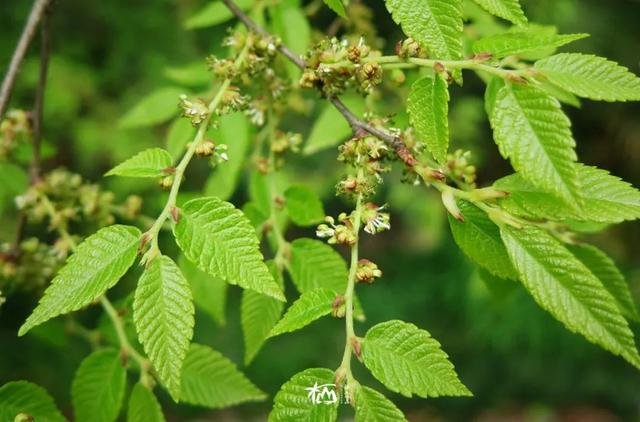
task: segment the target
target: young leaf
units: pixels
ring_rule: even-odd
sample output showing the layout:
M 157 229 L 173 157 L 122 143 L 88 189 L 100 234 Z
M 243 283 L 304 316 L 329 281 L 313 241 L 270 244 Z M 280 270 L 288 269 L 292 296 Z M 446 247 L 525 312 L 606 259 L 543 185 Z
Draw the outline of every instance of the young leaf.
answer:
M 497 93 L 490 118 L 495 140 L 503 156 L 510 159 L 513 166 L 521 176 L 540 188 L 556 193 L 570 205 L 577 207 L 579 193 L 575 162 L 577 158 L 575 151 L 575 143 L 570 130 L 570 121 L 562 111 L 558 101 L 537 88 L 529 86 L 506 83 Z
M 445 163 L 449 142 L 448 109 L 449 94 L 447 82 L 436 72 L 434 76 L 421 78 L 413 84 L 407 102 L 407 107 L 411 122 L 420 138 L 425 141 L 430 152 L 439 163 Z
M 184 276 L 190 284 L 194 300 L 196 306 L 203 311 L 219 324 L 224 326 L 225 322 L 225 313 L 227 289 L 228 285 L 225 281 L 205 273 L 200 270 L 190 261 L 181 254 L 178 260 L 178 264 Z
M 163 75 L 172 82 L 179 84 L 181 86 L 186 86 L 196 88 L 201 88 L 210 84 L 213 76 L 210 70 L 204 64 L 201 60 L 197 60 L 176 66 L 171 66 L 163 68 Z
M 71 389 L 71 396 L 75 416 L 75 420 L 82 421 L 109 422 L 115 421 L 120 411 L 125 389 L 126 371 L 122 364 L 118 351 L 111 349 L 104 349 L 94 352 L 82 361 L 74 377 Z
M 568 246 L 569 251 L 577 258 L 600 280 L 603 285 L 615 300 L 620 311 L 628 318 L 637 321 L 639 320 L 638 312 L 627 283 L 623 275 L 617 267 L 612 259 L 599 249 L 594 246 L 586 244 Z
M 564 35 L 554 34 L 539 34 L 526 31 L 520 31 L 494 35 L 480 39 L 473 44 L 473 52 L 477 54 L 479 53 L 488 52 L 492 53 L 492 57 L 497 59 L 509 56 L 538 51 L 547 48 L 556 48 L 580 39 L 588 37 L 588 34 L 568 34 Z
M 292 185 L 284 192 L 285 202 L 289 216 L 296 225 L 303 226 L 309 226 L 317 224 L 323 221 L 325 214 L 322 202 L 314 192 L 304 185 Z
M 185 29 L 197 29 L 209 27 L 223 23 L 233 18 L 234 16 L 230 10 L 220 1 L 212 1 L 189 18 L 184 23 Z M 254 4 L 254 0 L 236 0 L 235 2 L 241 10 L 246 11 Z
M 633 335 L 626 321 L 617 307 L 615 300 L 588 268 L 574 256 L 556 239 L 544 230 L 531 226 L 519 230 L 504 226 L 501 233 L 509 254 L 523 284 L 530 292 L 538 304 L 549 312 L 570 330 L 583 335 L 590 341 L 624 358 L 640 369 L 640 357 L 634 343 Z
M 576 53 L 562 53 L 537 61 L 534 68 L 541 73 L 544 77 L 553 83 L 579 96 L 595 100 L 614 101 L 640 101 L 640 79 L 626 68 L 604 58 L 592 55 Z
M 231 284 L 237 284 L 246 289 L 251 289 L 283 301 L 285 300 L 283 293 L 271 275 L 259 250 L 259 241 L 248 219 L 231 204 L 214 197 L 205 197 L 189 201 L 181 208 L 179 221 L 174 227 L 174 233 L 178 244 L 187 258 L 193 262 L 202 270 L 214 276 L 222 278 Z
M 526 25 L 528 21 L 520 5 L 519 0 L 474 0 L 475 2 L 489 13 L 507 20 L 517 25 Z
M 510 261 L 506 250 L 501 239 L 499 229 L 490 219 L 485 212 L 468 202 L 464 201 L 458 201 L 458 206 L 464 218 L 464 222 L 458 221 L 449 214 L 449 222 L 454 239 L 458 245 L 471 259 L 491 273 L 499 277 L 516 280 L 518 276 Z
M 272 328 L 276 325 L 282 314 L 285 305 L 280 301 L 273 298 L 256 292 L 251 290 L 244 290 L 242 295 L 241 310 L 241 320 L 245 345 L 245 352 L 244 357 L 245 365 L 249 365 L 267 339 Z M 274 262 L 268 261 L 267 266 L 280 287 L 284 289 L 284 283 Z
M 572 220 L 603 223 L 617 223 L 627 220 L 634 220 L 640 218 L 640 192 L 628 183 L 610 174 L 606 171 L 595 167 L 577 164 L 577 173 L 579 186 L 584 202 L 581 209 L 577 210 L 568 206 L 551 193 L 535 186 L 516 174 L 505 177 L 495 182 L 494 188 L 510 192 L 509 196 L 501 200 L 500 205 L 513 214 L 537 218 L 557 220 Z
M 266 395 L 261 391 L 239 371 L 233 363 L 218 352 L 206 346 L 192 343 L 183 365 L 181 386 L 180 401 L 210 408 L 223 408 L 250 401 L 260 401 L 265 399 Z
M 369 329 L 362 344 L 362 355 L 365 366 L 369 369 L 376 378 L 390 390 L 409 397 L 415 394 L 423 398 L 445 396 L 472 396 L 471 392 L 461 383 L 446 353 L 442 351 L 439 343 L 426 331 L 418 328 L 412 324 L 397 320 L 393 320 L 378 324 Z
M 303 155 L 310 155 L 322 150 L 336 146 L 345 139 L 352 135 L 352 131 L 350 126 L 337 109 L 330 104 L 325 104 L 313 125 L 311 131 L 303 149 Z M 365 110 L 365 104 L 362 96 L 352 96 L 346 95 L 340 99 L 356 116 L 361 117 Z
M 193 333 L 194 321 L 194 309 L 190 287 L 177 265 L 168 256 L 160 255 L 152 259 L 140 279 L 137 286 L 133 305 L 134 321 L 139 339 L 160 380 L 176 401 L 179 395 L 180 387 L 180 374 L 182 365 L 188 350 Z
M 166 150 L 159 148 L 151 148 L 143 151 L 118 165 L 106 173 L 106 176 L 140 177 L 143 178 L 156 178 L 165 175 L 164 170 L 172 166 L 173 160 L 171 156 Z
M 167 132 L 166 144 L 166 148 L 170 155 L 176 160 L 180 158 L 184 151 L 189 141 L 193 140 L 196 130 L 189 120 L 181 117 L 179 117 L 172 122 Z
M 295 375 L 281 387 L 280 391 L 276 395 L 274 399 L 274 406 L 268 417 L 268 422 L 281 422 L 302 421 L 325 422 L 333 422 L 337 420 L 338 402 L 329 404 L 323 403 L 317 404 L 310 399 L 309 392 L 309 388 L 313 388 L 317 387 L 320 394 L 323 387 L 334 383 L 334 372 L 328 369 L 320 368 L 311 368 L 303 371 Z
M 327 289 L 315 289 L 302 294 L 299 299 L 295 301 L 287 311 L 283 317 L 271 331 L 268 337 L 273 337 L 288 332 L 292 332 L 297 330 L 326 315 L 330 314 L 332 310 L 332 305 L 337 295 L 335 292 Z
M 357 390 L 355 398 L 355 422 L 399 422 L 406 421 L 404 414 L 389 400 L 382 394 L 366 386 L 360 386 Z
M 151 390 L 138 382 L 133 388 L 129 400 L 127 414 L 127 422 L 164 422 L 165 420 L 161 407 L 159 403 Z
M 324 0 L 325 4 L 338 15 L 344 18 L 347 18 L 346 13 L 346 11 L 343 3 L 342 0 Z
M 16 416 L 20 414 L 25 414 L 31 416 L 33 421 L 62 422 L 67 422 L 56 406 L 54 401 L 45 389 L 35 384 L 25 381 L 13 381 L 5 384 L 0 388 L 0 420 L 9 422 L 17 420 Z
M 178 106 L 179 96 L 184 93 L 183 89 L 175 87 L 165 87 L 157 90 L 147 95 L 135 105 L 119 120 L 119 128 L 127 129 L 151 126 L 162 123 L 168 120 L 172 117 L 178 114 Z
M 136 257 L 141 233 L 136 227 L 117 225 L 113 225 L 102 229 L 90 236 L 78 246 L 77 250 L 67 261 L 66 265 L 61 269 L 46 290 L 37 307 L 20 328 L 18 335 L 22 336 L 32 328 L 56 316 L 77 310 L 93 302 L 109 289 L 114 286 L 132 265 Z
M 14 197 L 23 193 L 28 188 L 28 177 L 25 171 L 18 166 L 7 162 L 6 163 L 0 162 L 0 217 L 8 203 L 13 203 Z
M 227 152 L 229 157 L 229 161 L 218 166 L 207 180 L 204 190 L 206 196 L 215 196 L 223 200 L 227 200 L 235 191 L 242 169 L 245 164 L 246 157 L 251 141 L 251 126 L 246 116 L 241 113 L 234 113 L 220 117 L 219 122 L 219 126 L 211 135 L 217 144 L 226 144 L 228 148 Z
M 405 34 L 413 38 L 426 47 L 432 56 L 444 60 L 458 60 L 462 58 L 462 44 L 461 40 L 463 27 L 462 14 L 462 0 L 423 0 L 418 2 L 411 0 L 385 0 L 386 7 L 392 15 L 393 20 L 401 26 Z

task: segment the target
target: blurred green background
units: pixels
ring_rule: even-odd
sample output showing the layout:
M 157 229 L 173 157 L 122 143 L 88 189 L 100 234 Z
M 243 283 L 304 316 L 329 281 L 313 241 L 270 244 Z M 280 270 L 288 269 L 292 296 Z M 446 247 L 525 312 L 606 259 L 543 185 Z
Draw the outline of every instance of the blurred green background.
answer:
M 393 230 L 363 244 L 363 255 L 378 262 L 385 276 L 373 286 L 358 287 L 368 320 L 355 328 L 362 334 L 370 325 L 390 319 L 404 319 L 429 330 L 451 357 L 463 381 L 476 395 L 469 399 L 407 399 L 389 394 L 412 421 L 443 420 L 556 420 L 577 421 L 640 420 L 640 374 L 628 364 L 571 333 L 537 306 L 518 285 L 491 292 L 452 241 L 438 196 L 398 183 L 400 175 L 392 172 L 377 202 L 390 204 Z M 91 1 L 81 0 L 57 0 L 52 21 L 53 45 L 45 108 L 45 169 L 63 166 L 109 188 L 121 199 L 134 192 L 144 196 L 146 214 L 157 215 L 159 201 L 156 184 L 102 179 L 104 172 L 119 161 L 147 147 L 165 145 L 167 124 L 148 129 L 119 129 L 118 121 L 141 97 L 158 88 L 186 84 L 178 71 L 196 62 L 218 49 L 226 25 L 187 31 L 182 23 L 207 3 L 202 0 Z M 65 413 L 70 414 L 69 388 L 73 373 L 90 348 L 81 339 L 65 336 L 62 324 L 46 324 L 37 334 L 17 339 L 17 328 L 31 310 L 39 294 L 14 295 L 0 310 L 0 383 L 23 378 L 47 387 Z M 592 36 L 570 48 L 607 57 L 640 74 L 640 0 L 521 0 L 531 21 L 557 26 L 560 33 L 587 32 Z M 607 169 L 637 186 L 640 182 L 640 104 L 584 102 L 581 109 L 568 107 L 581 161 Z M 245 371 L 257 385 L 272 395 L 294 374 L 310 366 L 337 367 L 343 346 L 343 321 L 327 318 L 297 333 L 269 341 L 254 362 Z M 478 78 L 469 74 L 463 88 L 454 88 L 450 115 L 453 147 L 473 150 L 482 185 L 511 172 L 493 144 L 482 105 L 483 85 Z M 640 224 L 624 223 L 589 239 L 609 252 L 627 276 L 636 299 L 640 302 Z M 323 192 L 328 213 L 334 215 L 350 206 L 334 197 L 331 189 L 342 172 L 333 149 L 310 156 L 293 158 L 291 173 Z M 234 288 L 230 295 L 225 326 L 218 326 L 204 314 L 197 317 L 196 341 L 213 345 L 241 366 L 243 349 L 239 320 L 239 290 Z M 263 420 L 271 405 L 267 402 L 214 412 L 172 404 L 165 393 L 160 394 L 168 420 Z M 27 0 L 3 0 L 0 6 L 0 70 L 4 72 L 32 3 Z M 23 66 L 13 98 L 12 106 L 30 108 L 38 71 L 37 48 L 32 48 Z M 387 52 L 402 37 L 379 0 L 368 0 Z M 307 136 L 317 113 L 316 109 L 305 116 L 293 116 L 287 124 Z M 202 187 L 208 168 L 195 166 L 185 185 L 194 191 Z M 0 240 L 10 239 L 15 218 L 9 209 L 1 218 Z M 330 10 L 322 10 L 310 21 L 317 30 L 325 28 L 334 20 Z M 384 111 L 403 117 L 402 105 L 392 93 Z M 112 297 L 125 296 L 137 276 L 135 270 L 116 290 Z M 233 199 L 240 206 L 247 198 L 245 179 Z M 96 323 L 98 312 L 94 308 L 81 314 L 88 324 Z M 312 230 L 290 229 L 286 237 L 313 236 Z M 363 384 L 378 385 L 363 369 L 356 373 Z M 186 80 L 196 93 L 204 81 Z

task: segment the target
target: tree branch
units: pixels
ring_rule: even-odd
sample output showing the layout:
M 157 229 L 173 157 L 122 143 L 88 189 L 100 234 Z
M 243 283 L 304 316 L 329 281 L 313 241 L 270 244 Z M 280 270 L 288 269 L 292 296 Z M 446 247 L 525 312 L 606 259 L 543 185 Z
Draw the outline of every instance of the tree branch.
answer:
M 19 69 L 28 48 L 34 36 L 37 27 L 45 12 L 51 0 L 35 0 L 29 16 L 13 55 L 6 74 L 0 89 L 0 118 L 3 116 L 7 108 Z
M 414 167 L 418 162 L 411 152 L 406 146 L 401 138 L 386 131 L 375 127 L 359 118 L 345 106 L 343 102 L 336 96 L 330 96 L 326 99 L 340 112 L 350 125 L 355 136 L 361 136 L 366 133 L 368 133 L 380 139 L 393 149 L 401 160 L 409 167 Z M 235 4 L 233 0 L 221 0 L 237 18 L 249 29 L 263 36 L 271 37 L 272 35 L 253 21 Z M 306 68 L 305 62 L 301 57 L 289 49 L 285 45 L 281 44 L 277 47 L 279 51 L 299 68 L 302 69 Z

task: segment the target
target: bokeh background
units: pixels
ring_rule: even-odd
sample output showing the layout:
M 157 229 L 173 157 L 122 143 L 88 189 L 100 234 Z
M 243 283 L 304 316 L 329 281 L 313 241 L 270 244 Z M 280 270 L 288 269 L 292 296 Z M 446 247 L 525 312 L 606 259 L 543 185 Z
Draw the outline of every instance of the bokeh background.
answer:
M 451 420 L 640 421 L 640 373 L 624 362 L 571 333 L 537 306 L 522 288 L 516 285 L 490 290 L 452 241 L 444 213 L 436 195 L 398 183 L 401 175 L 392 172 L 377 201 L 390 203 L 393 230 L 363 244 L 363 255 L 377 261 L 385 276 L 372 287 L 358 287 L 368 320 L 355 328 L 362 334 L 370 325 L 390 319 L 404 319 L 429 330 L 442 344 L 475 397 L 468 399 L 409 400 L 388 393 L 412 421 Z M 112 165 L 145 148 L 165 144 L 167 125 L 131 130 L 119 128 L 118 121 L 141 97 L 162 86 L 186 85 L 181 71 L 218 49 L 227 25 L 195 30 L 184 29 L 184 21 L 207 2 L 203 0 L 113 0 L 109 1 L 57 0 L 52 21 L 53 45 L 45 108 L 45 169 L 63 166 L 114 191 L 119 199 L 136 192 L 144 196 L 146 213 L 155 215 L 162 200 L 154 183 L 106 180 L 102 176 Z M 26 379 L 47 387 L 65 413 L 70 414 L 69 388 L 74 370 L 90 350 L 85 341 L 65 334 L 63 325 L 50 324 L 36 334 L 17 339 L 17 328 L 33 307 L 40 292 L 13 295 L 0 309 L 0 385 L 9 380 Z M 606 56 L 640 74 L 640 0 L 521 0 L 528 17 L 534 22 L 557 26 L 560 33 L 587 32 L 592 36 L 573 45 L 571 49 Z M 571 119 L 581 161 L 607 169 L 635 185 L 640 186 L 640 104 L 612 104 L 584 101 L 581 108 L 564 107 Z M 313 366 L 335 367 L 339 362 L 344 338 L 342 321 L 327 318 L 297 333 L 269 341 L 254 362 L 244 370 L 255 383 L 271 395 L 295 373 Z M 493 144 L 482 104 L 483 83 L 470 74 L 462 88 L 454 88 L 450 115 L 453 148 L 472 149 L 482 185 L 511 172 Z M 640 302 L 640 224 L 625 223 L 588 238 L 611 254 L 628 278 L 635 298 Z M 322 193 L 328 213 L 334 215 L 350 206 L 333 195 L 332 187 L 342 172 L 333 149 L 309 156 L 292 158 L 291 173 Z M 214 346 L 242 366 L 243 345 L 239 321 L 239 289 L 230 289 L 225 326 L 218 325 L 207 316 L 198 314 L 195 339 Z M 169 420 L 263 420 L 271 405 L 267 402 L 214 412 L 172 404 L 165 393 L 159 393 Z M 32 3 L 25 0 L 2 0 L 0 7 L 0 71 L 5 69 Z M 21 71 L 12 106 L 30 107 L 38 73 L 37 48 L 32 49 Z M 402 36 L 379 0 L 364 1 L 373 10 L 379 36 L 388 52 Z M 313 107 L 306 116 L 292 116 L 285 124 L 307 136 L 318 111 Z M 1 217 L 0 240 L 12 238 L 14 213 L 8 206 Z M 195 166 L 185 185 L 195 191 L 201 187 L 209 169 Z M 322 10 L 310 21 L 316 30 L 327 29 L 334 17 L 329 10 Z M 385 102 L 386 112 L 396 114 L 402 122 L 402 105 L 392 92 Z M 111 296 L 125 295 L 138 274 L 134 271 Z M 247 198 L 245 179 L 232 199 L 240 206 Z M 87 310 L 80 317 L 89 324 L 99 323 L 97 310 Z M 356 376 L 365 384 L 380 386 L 359 366 Z M 313 231 L 291 228 L 286 237 L 313 236 Z M 195 90 L 203 86 L 203 80 L 192 80 L 187 72 L 186 83 Z M 631 328 L 640 336 L 638 324 Z

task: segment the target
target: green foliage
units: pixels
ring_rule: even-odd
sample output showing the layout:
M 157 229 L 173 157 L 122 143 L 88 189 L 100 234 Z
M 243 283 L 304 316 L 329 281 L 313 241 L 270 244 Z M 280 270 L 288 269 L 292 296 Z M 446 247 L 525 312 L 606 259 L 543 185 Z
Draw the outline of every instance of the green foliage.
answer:
M 397 421 L 406 421 L 406 419 L 401 411 L 390 401 L 382 394 L 366 386 L 361 386 L 357 391 L 355 397 L 355 422 L 374 422 Z
M 115 167 L 105 174 L 108 176 L 139 177 L 146 177 L 155 178 L 160 177 L 165 174 L 165 170 L 171 166 L 173 162 L 171 155 L 165 150 L 158 148 L 151 148 L 143 151 Z
M 197 307 L 203 311 L 219 324 L 224 325 L 226 320 L 225 316 L 227 289 L 228 285 L 225 281 L 201 271 L 191 262 L 182 255 L 181 255 L 178 261 L 180 269 L 190 285 L 194 302 Z
M 11 202 L 11 198 L 25 191 L 28 184 L 28 178 L 26 173 L 19 167 L 13 164 L 0 162 L 0 216 L 1 216 L 7 204 Z
M 500 58 L 534 52 L 549 48 L 556 48 L 584 38 L 588 37 L 588 34 L 568 34 L 564 35 L 552 34 L 537 34 L 525 31 L 503 33 L 483 38 L 473 43 L 473 52 L 477 54 L 485 52 L 490 52 L 493 58 Z
M 291 257 L 290 272 L 293 282 L 301 293 L 304 293 L 319 288 L 324 288 L 335 291 L 340 292 L 344 291 L 346 287 L 347 273 L 347 268 L 343 258 L 337 252 L 327 245 L 317 240 L 304 238 L 300 238 L 293 241 L 291 245 Z
M 343 3 L 342 0 L 324 0 L 325 4 L 335 12 L 335 13 L 344 18 L 346 18 L 346 11 Z
M 16 417 L 20 414 L 29 415 L 33 420 L 47 422 L 62 422 L 66 420 L 56 406 L 53 400 L 47 392 L 41 387 L 35 384 L 25 381 L 14 381 L 4 384 L 0 389 L 0 420 L 7 421 L 21 420 Z
M 66 264 L 58 273 L 45 292 L 38 305 L 19 330 L 19 335 L 24 335 L 32 328 L 56 316 L 77 310 L 93 302 L 117 283 L 133 263 L 137 254 L 140 232 L 136 227 L 117 225 L 113 225 L 100 230 L 80 244 L 76 252 L 68 260 Z
M 231 204 L 214 197 L 204 197 L 187 202 L 180 210 L 180 218 L 174 229 L 177 242 L 187 258 L 193 262 L 202 270 L 214 276 L 222 278 L 231 284 L 237 284 L 242 287 L 266 294 L 280 300 L 285 300 L 282 291 L 274 280 L 265 264 L 258 248 L 259 243 L 254 230 L 245 216 Z
M 115 421 L 120 412 L 125 390 L 126 372 L 118 352 L 112 349 L 103 349 L 93 353 L 83 360 L 75 375 L 71 389 L 73 407 L 76 420 L 83 421 L 110 422 Z
M 503 156 L 510 159 L 513 166 L 523 178 L 538 187 L 555 193 L 571 205 L 578 204 L 580 193 L 577 186 L 575 142 L 571 133 L 569 120 L 562 111 L 558 101 L 535 87 L 506 83 L 496 94 L 495 102 L 489 116 L 494 133 L 494 138 Z
M 448 111 L 449 94 L 447 83 L 437 72 L 433 77 L 425 77 L 415 82 L 412 86 L 407 102 L 407 106 L 410 117 L 419 137 L 425 141 L 429 150 L 438 162 L 442 163 L 446 161 L 449 142 Z
M 143 127 L 151 126 L 165 122 L 177 114 L 178 110 L 177 104 L 179 96 L 184 93 L 184 90 L 174 87 L 164 87 L 156 90 L 146 96 L 137 103 L 120 119 L 119 124 L 121 128 L 129 129 Z
M 640 358 L 633 339 L 633 335 L 610 293 L 605 289 L 601 281 L 578 259 L 557 240 L 543 230 L 532 227 L 517 229 L 502 226 L 501 231 L 507 250 L 524 286 L 532 295 L 538 304 L 549 312 L 569 329 L 583 335 L 589 340 L 614 353 L 623 357 L 635 366 L 640 368 Z
M 426 331 L 418 328 L 412 324 L 396 320 L 392 320 L 373 326 L 366 334 L 362 347 L 362 355 L 364 363 L 374 376 L 390 390 L 409 397 L 415 394 L 421 397 L 458 396 L 470 396 L 471 392 L 461 383 L 445 352 L 441 351 L 440 344 Z
M 183 362 L 186 356 L 193 333 L 194 319 L 194 309 L 192 301 L 192 295 L 189 284 L 176 264 L 169 257 L 162 255 L 154 258 L 148 265 L 138 283 L 133 304 L 134 321 L 139 338 L 160 380 L 176 400 L 180 390 L 180 375 Z
M 310 189 L 303 185 L 292 185 L 284 192 L 285 202 L 289 216 L 296 225 L 303 226 L 308 226 L 317 224 L 323 221 L 325 214 L 321 199 Z
M 165 420 L 161 407 L 152 391 L 147 388 L 143 384 L 137 383 L 133 388 L 130 395 L 127 412 L 127 422 L 164 422 Z
M 208 3 L 208 4 L 186 20 L 183 25 L 187 29 L 197 29 L 209 27 L 223 23 L 231 19 L 233 15 L 221 1 L 217 0 Z M 250 8 L 253 3 L 253 0 L 238 0 L 237 3 L 242 10 L 246 10 Z
M 337 403 L 331 404 L 318 404 L 312 403 L 309 399 L 309 393 L 307 389 L 314 386 L 322 386 L 334 383 L 334 374 L 332 370 L 321 368 L 311 368 L 303 371 L 295 375 L 281 387 L 280 391 L 276 395 L 274 399 L 274 406 L 268 418 L 268 422 L 290 422 L 303 420 L 307 421 L 322 422 L 333 422 L 337 420 L 338 407 Z
M 272 329 L 269 336 L 272 337 L 288 332 L 292 332 L 302 328 L 307 325 L 316 320 L 331 313 L 333 303 L 336 298 L 336 292 L 326 289 L 315 289 L 302 294 L 298 300 L 292 304 L 283 317 Z
M 527 25 L 528 20 L 523 11 L 518 0 L 474 0 L 474 2 L 493 15 L 503 18 L 517 25 Z
M 308 138 L 304 146 L 303 151 L 304 155 L 310 155 L 322 150 L 336 146 L 343 140 L 349 137 L 352 133 L 351 128 L 336 109 L 329 104 L 325 104 L 322 108 L 318 116 L 315 120 Z M 362 97 L 348 95 L 341 99 L 347 107 L 354 112 L 357 116 L 361 116 L 365 110 L 365 106 Z
M 218 352 L 206 346 L 192 343 L 183 365 L 180 397 L 180 401 L 209 408 L 222 408 L 250 401 L 259 401 L 265 399 L 265 394 L 249 381 L 236 367 L 233 363 Z
M 241 308 L 241 320 L 244 338 L 245 349 L 244 358 L 245 364 L 248 365 L 255 357 L 268 337 L 272 329 L 280 319 L 284 306 L 283 302 L 251 290 L 244 290 L 242 295 Z M 267 264 L 273 277 L 281 288 L 285 287 L 276 265 L 271 260 Z
M 640 78 L 629 72 L 628 69 L 604 58 L 591 55 L 576 53 L 561 53 L 536 62 L 535 69 L 551 82 L 579 96 L 595 100 L 614 101 L 640 101 Z
M 191 123 L 187 119 L 181 118 L 176 118 L 171 124 L 167 132 L 166 143 L 166 149 L 174 159 L 179 158 L 183 152 L 188 142 L 194 138 L 195 129 Z
M 449 214 L 449 222 L 454 239 L 458 245 L 471 259 L 497 277 L 516 280 L 518 276 L 510 262 L 509 257 L 501 239 L 499 229 L 483 211 L 467 201 L 459 201 L 458 205 L 464 218 L 462 223 Z

